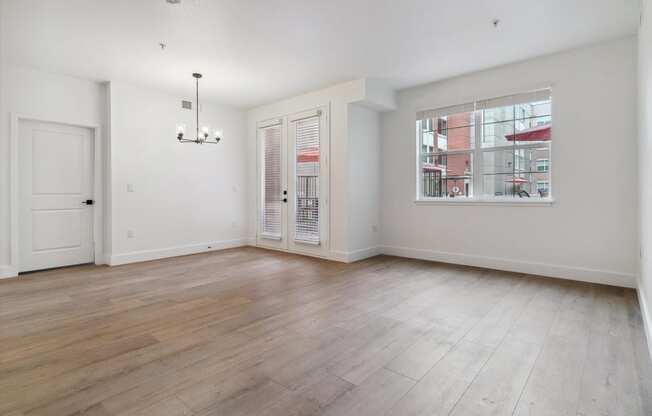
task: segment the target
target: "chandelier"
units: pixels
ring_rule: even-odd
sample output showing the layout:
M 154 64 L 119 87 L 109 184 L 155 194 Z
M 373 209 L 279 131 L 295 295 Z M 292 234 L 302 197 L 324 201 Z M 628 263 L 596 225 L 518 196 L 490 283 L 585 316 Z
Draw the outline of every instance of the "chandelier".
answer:
M 181 143 L 193 143 L 202 144 L 206 143 L 211 144 L 216 144 L 220 142 L 222 134 L 222 132 L 218 130 L 214 130 L 212 136 L 210 133 L 211 130 L 209 126 L 205 125 L 200 128 L 199 117 L 199 100 L 198 83 L 200 78 L 202 78 L 202 74 L 198 73 L 194 73 L 191 75 L 195 78 L 196 84 L 196 101 L 195 105 L 196 115 L 196 126 L 194 138 L 185 138 L 186 127 L 185 124 L 177 124 L 177 140 Z

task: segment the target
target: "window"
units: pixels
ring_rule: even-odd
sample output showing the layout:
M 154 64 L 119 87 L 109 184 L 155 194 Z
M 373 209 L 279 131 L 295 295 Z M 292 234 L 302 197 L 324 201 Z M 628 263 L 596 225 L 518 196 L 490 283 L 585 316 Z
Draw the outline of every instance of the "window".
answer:
M 536 166 L 536 170 L 539 172 L 547 172 L 549 169 L 549 159 L 537 159 Z
M 492 199 L 536 199 L 549 198 L 551 134 L 552 117 L 551 110 L 551 91 L 548 89 L 485 100 L 434 110 L 422 111 L 417 114 L 417 137 L 419 153 L 418 168 L 419 200 L 463 198 L 470 201 Z
M 549 191 L 549 182 L 547 181 L 537 181 L 537 192 L 542 196 L 547 196 Z

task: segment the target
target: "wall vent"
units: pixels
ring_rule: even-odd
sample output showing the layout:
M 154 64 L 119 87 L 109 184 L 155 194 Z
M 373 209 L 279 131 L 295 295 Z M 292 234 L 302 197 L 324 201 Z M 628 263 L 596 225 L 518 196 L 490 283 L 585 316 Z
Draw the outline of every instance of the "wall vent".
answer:
M 192 108 L 192 102 L 190 101 L 182 100 L 182 108 L 185 109 L 191 110 Z

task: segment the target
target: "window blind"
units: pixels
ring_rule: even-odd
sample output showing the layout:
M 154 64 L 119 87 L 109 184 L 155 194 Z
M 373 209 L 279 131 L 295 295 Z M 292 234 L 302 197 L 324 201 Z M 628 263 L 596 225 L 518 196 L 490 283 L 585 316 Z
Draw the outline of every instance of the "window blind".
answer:
M 320 239 L 319 227 L 320 223 L 319 213 L 320 195 L 319 185 L 320 179 L 320 116 L 314 116 L 295 121 L 295 153 L 296 157 L 295 164 L 296 183 L 295 202 L 296 211 L 295 220 L 295 228 L 294 232 L 296 241 L 312 243 L 319 243 Z
M 500 97 L 445 107 L 437 109 L 425 110 L 417 112 L 417 120 L 422 120 L 431 119 L 449 116 L 455 114 L 471 112 L 478 110 L 483 110 L 487 109 L 536 102 L 551 100 L 551 88 L 544 89 Z
M 476 101 L 476 110 L 483 110 L 492 108 L 505 107 L 515 105 L 538 102 L 551 100 L 551 89 L 545 89 L 495 98 L 484 100 Z
M 437 118 L 443 117 L 455 114 L 462 113 L 473 112 L 475 108 L 474 102 L 463 104 L 445 107 L 437 109 L 421 111 L 417 113 L 417 120 L 421 120 Z
M 281 128 L 280 124 L 260 129 L 262 148 L 263 164 L 262 168 L 263 180 L 263 194 L 262 231 L 263 235 L 270 237 L 281 238 L 282 191 L 281 170 Z

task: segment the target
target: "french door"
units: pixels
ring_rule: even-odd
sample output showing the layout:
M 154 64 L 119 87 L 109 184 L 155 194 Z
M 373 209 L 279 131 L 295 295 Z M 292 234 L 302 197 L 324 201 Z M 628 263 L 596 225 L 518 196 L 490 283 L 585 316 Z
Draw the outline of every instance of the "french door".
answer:
M 258 124 L 257 150 L 258 182 L 258 221 L 257 244 L 260 246 L 322 256 L 328 255 L 329 235 L 329 120 L 327 107 L 319 108 L 264 122 Z

